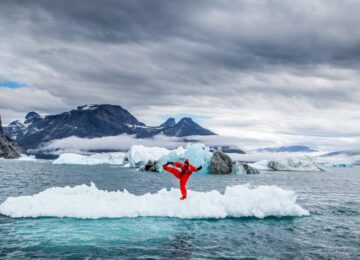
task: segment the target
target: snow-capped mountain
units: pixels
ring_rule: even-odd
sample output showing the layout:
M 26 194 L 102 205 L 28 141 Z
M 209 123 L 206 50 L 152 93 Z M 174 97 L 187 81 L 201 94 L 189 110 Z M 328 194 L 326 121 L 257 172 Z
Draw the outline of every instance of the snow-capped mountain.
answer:
M 197 124 L 190 118 L 183 118 L 177 124 L 173 118 L 170 118 L 160 125 L 155 127 L 146 125 L 138 120 L 126 110 L 120 106 L 104 104 L 106 105 L 90 105 L 80 106 L 73 110 L 59 114 L 42 117 L 34 111 L 27 114 L 24 122 L 14 121 L 4 128 L 5 134 L 14 139 L 26 149 L 38 147 L 42 143 L 71 136 L 76 136 L 86 138 L 90 138 L 108 136 L 113 136 L 121 134 L 127 134 L 134 135 L 138 138 L 147 138 L 162 133 L 166 135 L 180 137 L 194 135 L 216 135 L 209 130 L 203 128 Z
M 171 127 L 175 126 L 176 122 L 174 118 L 168 118 L 165 122 L 160 125 L 160 127 Z
M 9 137 L 14 140 L 20 140 L 24 135 L 27 131 L 28 127 L 35 122 L 41 121 L 42 117 L 37 113 L 32 111 L 28 113 L 25 117 L 24 123 L 19 120 L 14 121 L 10 123 L 7 127 L 4 127 L 4 133 Z
M 214 135 L 214 133 L 207 129 L 203 128 L 194 122 L 191 118 L 187 117 L 183 117 L 179 122 L 172 126 L 164 128 L 164 133 L 169 136 L 173 136 L 180 137 L 195 135 Z M 167 122 L 169 121 L 168 119 L 163 125 Z
M 18 137 L 23 135 L 26 129 L 26 127 L 20 120 L 16 120 L 16 121 L 11 122 L 8 126 L 3 128 L 4 133 L 9 137 L 14 140 L 18 139 Z

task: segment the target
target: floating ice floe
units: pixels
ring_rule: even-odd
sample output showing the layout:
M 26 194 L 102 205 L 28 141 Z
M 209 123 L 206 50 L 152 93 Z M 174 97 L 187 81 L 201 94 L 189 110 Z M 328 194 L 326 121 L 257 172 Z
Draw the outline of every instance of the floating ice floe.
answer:
M 53 164 L 63 164 L 84 165 L 95 165 L 104 164 L 119 165 L 123 165 L 124 163 L 125 158 L 126 154 L 124 153 L 119 152 L 115 152 L 113 153 L 99 153 L 91 155 L 83 155 L 71 153 L 65 153 L 60 155 L 59 158 L 53 161 Z
M 91 186 L 83 185 L 72 187 L 53 187 L 32 196 L 9 197 L 0 206 L 0 214 L 16 218 L 27 217 L 68 217 L 85 219 L 136 217 L 162 217 L 193 218 L 215 218 L 238 217 L 251 217 L 262 218 L 270 216 L 280 217 L 285 216 L 308 216 L 309 212 L 296 203 L 297 198 L 294 192 L 285 190 L 275 186 L 264 186 L 252 187 L 248 184 L 227 187 L 223 194 L 215 190 L 207 192 L 198 192 L 189 190 L 187 200 L 179 201 L 179 189 L 173 189 L 169 190 L 163 189 L 154 194 L 149 193 L 138 196 L 125 191 L 110 191 L 99 190 L 92 182 Z

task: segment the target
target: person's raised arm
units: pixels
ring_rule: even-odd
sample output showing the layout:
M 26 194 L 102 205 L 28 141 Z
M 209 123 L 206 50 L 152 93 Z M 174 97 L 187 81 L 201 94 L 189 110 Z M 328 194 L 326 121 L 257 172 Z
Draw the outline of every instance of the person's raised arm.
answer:
M 202 166 L 198 167 L 194 166 L 195 165 L 190 165 L 191 169 L 192 172 L 196 172 L 202 169 Z

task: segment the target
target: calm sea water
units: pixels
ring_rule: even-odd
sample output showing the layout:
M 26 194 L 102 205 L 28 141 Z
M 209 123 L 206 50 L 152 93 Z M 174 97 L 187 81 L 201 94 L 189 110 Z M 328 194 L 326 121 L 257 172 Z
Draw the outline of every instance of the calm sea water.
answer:
M 360 259 L 360 168 L 337 168 L 328 172 L 314 173 L 284 172 L 269 172 L 254 176 L 233 175 L 225 176 L 193 175 L 188 185 L 190 189 L 200 191 L 218 190 L 223 192 L 226 186 L 249 183 L 253 185 L 275 185 L 279 187 L 296 191 L 300 205 L 312 213 L 309 217 L 291 217 L 258 219 L 253 218 L 201 219 L 203 220 L 150 217 L 89 220 L 83 220 L 67 218 L 36 218 L 16 219 L 0 215 L 0 259 L 49 258 L 91 259 L 95 258 L 108 259 L 118 258 L 123 259 L 166 259 L 170 258 L 187 259 L 236 259 L 243 258 L 266 259 Z M 178 187 L 178 183 L 171 175 L 144 173 L 113 166 L 76 166 L 54 165 L 50 163 L 5 161 L 0 161 L 0 204 L 9 196 L 31 195 L 52 187 L 95 183 L 99 189 L 113 190 L 126 189 L 130 192 L 140 195 L 149 192 L 155 192 L 162 188 Z

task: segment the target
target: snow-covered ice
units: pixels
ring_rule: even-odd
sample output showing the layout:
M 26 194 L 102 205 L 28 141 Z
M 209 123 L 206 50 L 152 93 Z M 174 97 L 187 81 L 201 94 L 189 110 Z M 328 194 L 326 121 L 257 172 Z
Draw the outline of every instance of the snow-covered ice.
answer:
M 111 153 L 100 153 L 89 155 L 83 155 L 72 153 L 65 153 L 60 155 L 59 158 L 53 161 L 53 164 L 64 164 L 85 165 L 93 165 L 104 164 L 119 165 L 123 165 L 124 163 L 125 158 L 126 154 L 121 152 L 115 152 Z
M 288 191 L 275 186 L 264 186 L 252 187 L 248 184 L 228 187 L 223 194 L 215 190 L 207 192 L 198 192 L 189 190 L 187 200 L 179 201 L 179 189 L 173 189 L 169 190 L 163 189 L 153 194 L 149 193 L 137 196 L 126 191 L 110 191 L 100 190 L 91 182 L 91 186 L 83 185 L 72 187 L 53 187 L 32 196 L 9 197 L 0 206 L 0 214 L 16 218 L 25 217 L 69 217 L 85 219 L 136 217 L 149 217 L 206 218 L 251 217 L 263 218 L 270 216 L 308 216 L 309 212 L 296 203 L 297 197 L 293 191 Z

